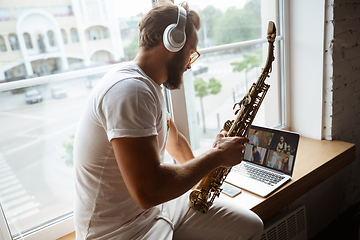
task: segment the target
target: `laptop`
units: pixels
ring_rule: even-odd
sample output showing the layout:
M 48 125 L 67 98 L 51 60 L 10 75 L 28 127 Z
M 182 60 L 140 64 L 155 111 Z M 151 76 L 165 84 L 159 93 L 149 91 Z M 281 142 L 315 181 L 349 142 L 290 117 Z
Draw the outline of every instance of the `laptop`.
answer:
M 249 142 L 246 146 L 242 162 L 232 168 L 225 181 L 242 189 L 246 190 L 263 197 L 267 196 L 279 188 L 284 184 L 291 179 L 293 173 L 300 136 L 298 133 L 251 125 L 248 134 Z

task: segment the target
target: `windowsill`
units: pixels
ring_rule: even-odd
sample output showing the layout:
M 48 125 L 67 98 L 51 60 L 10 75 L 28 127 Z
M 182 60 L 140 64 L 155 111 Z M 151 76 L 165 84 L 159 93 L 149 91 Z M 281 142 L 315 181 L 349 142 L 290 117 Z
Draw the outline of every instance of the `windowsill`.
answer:
M 304 137 L 300 137 L 299 147 L 297 154 L 297 159 L 294 168 L 292 179 L 277 191 L 265 198 L 253 194 L 244 190 L 241 194 L 234 198 L 234 203 L 238 204 L 250 209 L 256 213 L 265 221 L 274 215 L 279 211 L 312 189 L 319 184 L 332 176 L 346 166 L 355 160 L 355 144 L 338 141 L 317 140 Z M 224 194 L 222 197 L 226 197 Z
M 74 232 L 72 233 L 71 233 L 58 239 L 59 240 L 75 240 L 76 239 L 75 232 Z
M 244 190 L 242 193 L 233 199 L 234 203 L 250 209 L 255 212 L 265 221 L 292 202 L 322 182 L 330 177 L 355 160 L 355 144 L 338 141 L 316 140 L 304 137 L 301 137 L 297 154 L 297 160 L 294 167 L 294 173 L 291 180 L 276 192 L 265 198 L 258 196 Z M 58 239 L 60 240 L 75 240 L 75 233 L 72 233 Z M 221 193 L 221 197 L 228 197 L 222 194 Z

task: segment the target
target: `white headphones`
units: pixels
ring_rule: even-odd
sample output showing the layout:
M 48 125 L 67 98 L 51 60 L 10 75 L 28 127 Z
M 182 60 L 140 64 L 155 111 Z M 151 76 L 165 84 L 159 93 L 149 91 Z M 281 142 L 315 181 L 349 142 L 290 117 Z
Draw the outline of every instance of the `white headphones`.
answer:
M 186 40 L 185 28 L 186 24 L 187 16 L 186 10 L 182 7 L 178 5 L 178 16 L 177 23 L 171 24 L 165 29 L 163 36 L 163 41 L 165 48 L 171 52 L 177 52 L 181 50 L 185 44 Z

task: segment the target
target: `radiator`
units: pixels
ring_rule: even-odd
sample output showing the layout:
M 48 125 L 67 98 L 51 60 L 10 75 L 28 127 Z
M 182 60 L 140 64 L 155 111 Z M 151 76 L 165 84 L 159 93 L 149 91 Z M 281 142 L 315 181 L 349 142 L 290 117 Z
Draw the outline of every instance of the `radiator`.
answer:
M 265 222 L 265 229 L 263 234 L 261 240 L 307 240 L 307 226 L 306 217 L 305 206 L 302 206 L 288 213 L 284 213 L 274 217 L 267 222 Z

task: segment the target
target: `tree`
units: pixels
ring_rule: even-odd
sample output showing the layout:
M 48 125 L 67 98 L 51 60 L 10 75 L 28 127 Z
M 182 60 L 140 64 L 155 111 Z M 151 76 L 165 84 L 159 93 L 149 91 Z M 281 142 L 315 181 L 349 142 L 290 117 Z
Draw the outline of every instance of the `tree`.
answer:
M 71 134 L 69 137 L 69 139 L 64 141 L 63 144 L 64 149 L 65 147 L 65 156 L 62 156 L 62 159 L 64 159 L 67 166 L 73 166 L 73 152 L 74 138 L 74 134 Z
M 240 9 L 235 7 L 229 7 L 225 13 L 211 5 L 204 8 L 199 14 L 202 21 L 202 25 L 199 37 L 199 45 L 202 47 L 207 47 L 213 45 L 220 45 L 261 38 L 261 0 L 250 0 L 245 4 L 244 8 Z
M 208 95 L 211 94 L 215 95 L 219 93 L 221 90 L 222 85 L 221 84 L 217 79 L 213 78 L 210 79 L 208 83 L 206 82 L 201 78 L 195 78 L 194 83 L 194 85 L 196 93 L 196 97 L 199 97 L 200 99 L 201 112 L 203 125 L 203 132 L 206 133 L 205 117 L 204 113 L 203 102 L 203 98 Z
M 236 72 L 240 72 L 244 70 L 245 70 L 245 79 L 246 87 L 248 84 L 247 75 L 250 70 L 256 67 L 259 67 L 262 61 L 262 53 L 261 49 L 257 49 L 254 54 L 244 53 L 243 56 L 243 61 L 239 62 L 232 62 L 231 65 L 234 66 L 233 71 Z
M 135 58 L 137 54 L 139 46 L 137 45 L 139 45 L 137 40 L 134 40 L 134 41 L 125 47 L 124 48 L 124 54 L 127 60 L 130 60 Z

